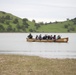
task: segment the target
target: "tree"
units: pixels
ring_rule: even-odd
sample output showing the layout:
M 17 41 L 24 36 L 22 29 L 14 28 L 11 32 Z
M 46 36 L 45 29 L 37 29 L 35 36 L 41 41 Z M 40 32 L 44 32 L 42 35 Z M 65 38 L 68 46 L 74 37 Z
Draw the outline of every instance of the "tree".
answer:
M 42 22 L 37 23 L 40 25 L 44 25 L 44 23 Z
M 73 24 L 76 25 L 76 18 L 75 18 L 71 20 L 75 23 Z
M 18 24 L 16 25 L 17 29 L 21 29 L 21 26 Z
M 17 18 L 12 22 L 15 24 L 19 23 L 18 22 L 18 19 Z
M 64 28 L 68 28 L 68 25 L 64 25 Z
M 7 31 L 10 32 L 13 30 L 11 25 L 10 24 L 7 28 Z
M 24 21 L 23 24 L 24 27 L 27 28 L 29 27 L 27 26 L 29 26 L 27 22 Z
M 53 22 L 57 24 L 58 22 L 57 21 Z
M 67 18 L 67 21 L 69 21 L 69 18 Z
M 47 23 L 50 24 L 52 24 L 52 22 Z
M 10 22 L 8 21 L 5 22 L 7 23 L 5 24 L 10 25 Z
M 73 31 L 75 31 L 75 28 L 73 27 L 70 29 Z
M 14 32 L 17 30 L 14 28 L 13 31 Z
M 75 28 L 73 27 L 68 28 L 71 30 L 69 31 L 75 31 Z
M 35 23 L 36 28 L 37 30 L 40 26 L 38 23 Z
M 23 26 L 20 28 L 24 31 L 26 31 L 26 30 L 25 26 Z
M 45 26 L 46 25 L 49 23 L 45 22 Z
M 75 28 L 73 26 L 69 26 L 68 28 L 68 32 L 75 31 Z
M 5 29 L 4 26 L 0 24 L 0 30 L 2 33 Z
M 33 32 L 33 29 L 29 29 L 30 32 Z
M 0 22 L 3 23 L 5 22 L 5 19 L 3 15 L 0 19 Z
M 5 19 L 10 20 L 11 19 L 9 15 L 6 15 Z
M 24 18 L 23 21 L 24 22 L 28 21 L 28 19 L 26 18 Z
M 6 12 L 2 11 L 0 11 L 1 12 L 4 14 L 6 14 Z
M 67 31 L 70 32 L 69 28 Z
M 33 18 L 32 22 L 36 23 L 36 22 Z

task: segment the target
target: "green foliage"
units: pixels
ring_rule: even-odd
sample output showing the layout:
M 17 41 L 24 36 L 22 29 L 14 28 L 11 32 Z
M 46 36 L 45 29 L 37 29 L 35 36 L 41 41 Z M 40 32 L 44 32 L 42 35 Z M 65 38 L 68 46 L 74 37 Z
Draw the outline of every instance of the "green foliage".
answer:
M 0 12 L 0 32 L 76 32 L 76 18 L 69 20 L 69 19 L 66 21 L 62 22 L 54 21 L 56 22 L 52 22 L 46 23 L 48 22 L 44 23 L 42 22 L 36 23 L 37 22 L 33 19 L 32 21 L 30 21 L 26 18 L 24 18 L 22 19 L 11 14 L 1 11 Z
M 11 20 L 10 15 L 6 15 L 5 19 L 8 20 L 10 20 L 10 18 Z
M 0 31 L 2 32 L 6 29 L 3 27 L 4 26 L 0 24 Z
M 76 24 L 76 18 L 72 19 L 72 20 L 75 26 Z
M 35 24 L 37 30 L 40 26 L 40 24 L 36 23 Z
M 16 25 L 17 29 L 21 29 L 21 26 L 18 24 Z
M 0 16 L 0 23 L 4 23 L 5 19 L 3 15 L 1 18 Z
M 10 22 L 8 21 L 5 22 L 7 23 L 5 24 L 10 25 Z
M 13 23 L 16 24 L 18 23 L 18 19 L 16 19 L 18 18 L 14 19 Z
M 35 23 L 35 20 L 34 19 L 31 21 Z
M 68 28 L 68 25 L 64 25 L 64 28 Z
M 27 20 L 29 19 L 25 18 L 21 20 L 24 22 L 29 21 Z
M 13 31 L 12 26 L 10 24 L 7 28 L 7 32 L 9 32 Z
M 35 32 L 37 31 L 33 29 L 29 29 L 29 32 Z

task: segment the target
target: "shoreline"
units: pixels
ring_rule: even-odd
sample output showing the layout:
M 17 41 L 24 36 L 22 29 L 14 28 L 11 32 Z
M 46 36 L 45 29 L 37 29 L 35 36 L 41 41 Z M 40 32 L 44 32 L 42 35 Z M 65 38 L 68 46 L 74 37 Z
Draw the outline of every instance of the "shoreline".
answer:
M 76 59 L 55 59 L 51 58 L 53 59 L 43 58 L 38 56 L 34 56 L 22 55 L 6 54 L 0 54 L 0 75 L 48 75 L 46 74 L 51 75 L 76 75 Z
M 44 54 L 40 52 L 40 55 L 39 53 L 37 54 L 36 54 L 32 52 L 24 52 L 26 53 L 20 52 L 0 52 L 0 55 L 12 55 L 25 56 L 31 56 L 32 57 L 33 56 L 42 58 L 47 59 L 76 59 L 76 55 L 75 54 L 71 55 L 61 55 L 59 54 L 55 55 L 51 53 L 51 55 L 47 55 L 47 54 L 48 53 Z

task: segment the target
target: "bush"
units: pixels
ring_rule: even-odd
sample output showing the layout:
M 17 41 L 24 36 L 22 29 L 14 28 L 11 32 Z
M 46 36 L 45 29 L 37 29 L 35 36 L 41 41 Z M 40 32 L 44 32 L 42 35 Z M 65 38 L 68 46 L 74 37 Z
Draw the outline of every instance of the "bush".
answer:
M 0 30 L 1 32 L 5 30 L 4 26 L 0 24 Z
M 5 19 L 10 20 L 11 19 L 9 15 L 6 15 Z
M 18 19 L 17 18 L 12 22 L 15 24 L 19 23 L 18 22 Z
M 29 29 L 29 32 L 33 32 L 33 29 Z
M 68 25 L 64 25 L 64 28 L 68 28 Z

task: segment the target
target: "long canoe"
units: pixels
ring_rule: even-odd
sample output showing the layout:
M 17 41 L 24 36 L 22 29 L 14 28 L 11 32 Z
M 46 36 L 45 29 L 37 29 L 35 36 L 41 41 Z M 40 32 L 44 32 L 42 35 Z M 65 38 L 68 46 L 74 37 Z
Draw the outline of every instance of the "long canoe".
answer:
M 68 42 L 68 38 L 64 38 L 53 40 L 46 39 L 46 40 L 41 39 L 41 40 L 33 38 L 34 39 L 31 39 L 27 38 L 27 41 L 30 42 L 56 42 L 67 43 Z

